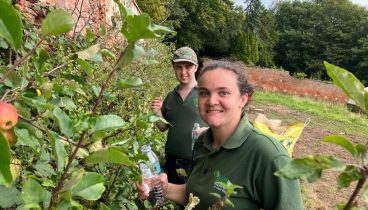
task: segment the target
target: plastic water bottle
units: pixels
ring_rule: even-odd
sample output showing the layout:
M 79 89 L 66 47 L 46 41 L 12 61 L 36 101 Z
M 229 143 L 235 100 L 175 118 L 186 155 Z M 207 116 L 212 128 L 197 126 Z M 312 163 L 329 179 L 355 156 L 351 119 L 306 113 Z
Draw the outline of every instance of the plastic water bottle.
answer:
M 149 201 L 150 201 L 152 205 L 157 206 L 163 203 L 164 201 L 163 188 L 159 181 L 158 176 L 161 172 L 161 169 L 160 164 L 158 158 L 151 148 L 150 145 L 146 144 L 141 147 L 141 149 L 142 153 L 146 155 L 148 157 L 148 161 L 140 161 L 139 165 L 143 177 L 144 185 L 147 191 L 149 191 Z
M 192 149 L 193 149 L 196 139 L 197 141 L 198 136 L 197 132 L 194 131 L 197 130 L 199 127 L 200 129 L 200 127 L 199 123 L 197 123 L 195 122 L 193 127 L 192 130 Z

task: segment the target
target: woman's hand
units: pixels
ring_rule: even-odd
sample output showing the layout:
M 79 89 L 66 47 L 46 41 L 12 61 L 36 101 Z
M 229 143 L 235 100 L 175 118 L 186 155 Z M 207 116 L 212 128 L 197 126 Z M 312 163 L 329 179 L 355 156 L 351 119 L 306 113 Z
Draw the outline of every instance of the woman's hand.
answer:
M 163 191 L 164 197 L 167 193 L 168 185 L 169 184 L 168 182 L 168 178 L 166 173 L 162 173 L 159 177 L 159 180 L 161 185 L 163 189 Z
M 149 190 L 150 190 L 148 186 L 144 183 L 142 183 L 136 182 L 136 186 L 138 195 L 138 199 L 143 200 L 144 200 L 148 199 L 149 195 Z M 167 191 L 168 185 L 168 180 L 167 175 L 166 173 L 162 173 L 159 177 L 157 177 L 158 180 L 163 189 L 163 190 L 164 197 Z
M 149 192 L 147 188 L 144 183 L 139 183 L 137 180 L 136 185 L 138 196 L 137 195 L 138 199 L 143 200 L 144 200 L 148 199 L 149 195 Z

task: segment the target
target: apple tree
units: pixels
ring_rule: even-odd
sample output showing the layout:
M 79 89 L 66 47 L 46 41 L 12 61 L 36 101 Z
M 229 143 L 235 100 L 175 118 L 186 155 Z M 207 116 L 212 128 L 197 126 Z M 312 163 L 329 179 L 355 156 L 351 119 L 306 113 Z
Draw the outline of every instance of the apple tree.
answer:
M 149 205 L 133 201 L 136 197 L 132 185 L 140 178 L 137 162 L 142 156 L 139 151 L 140 145 L 149 142 L 154 142 L 158 138 L 152 129 L 154 121 L 165 120 L 155 116 L 151 113 L 143 111 L 144 95 L 150 84 L 135 75 L 125 76 L 132 64 L 139 62 L 154 63 L 152 54 L 153 50 L 145 50 L 142 40 L 159 39 L 161 35 L 174 32 L 166 27 L 152 24 L 147 14 L 135 15 L 116 0 L 120 10 L 119 33 L 126 38 L 124 45 L 107 48 L 88 32 L 76 42 L 61 35 L 70 31 L 76 23 L 75 19 L 63 9 L 52 9 L 41 23 L 41 29 L 33 31 L 26 28 L 20 13 L 7 0 L 0 0 L 0 41 L 1 47 L 0 72 L 0 85 L 1 113 L 5 110 L 2 104 L 10 104 L 16 108 L 16 113 L 20 117 L 16 123 L 9 110 L 3 116 L 9 117 L 15 136 L 19 139 L 13 147 L 8 141 L 9 137 L 0 133 L 0 208 L 46 209 L 65 209 L 74 208 L 109 209 L 113 208 L 138 209 L 140 205 Z M 100 36 L 104 36 L 105 32 L 101 29 Z M 114 107 L 120 104 L 119 108 Z

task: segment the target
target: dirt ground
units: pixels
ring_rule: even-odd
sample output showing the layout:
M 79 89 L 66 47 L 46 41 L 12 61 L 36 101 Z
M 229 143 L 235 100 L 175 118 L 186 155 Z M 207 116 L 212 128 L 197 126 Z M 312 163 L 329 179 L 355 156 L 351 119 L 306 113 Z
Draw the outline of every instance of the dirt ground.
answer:
M 346 101 L 345 95 L 335 86 L 329 83 L 305 80 L 305 79 L 300 80 L 290 77 L 286 71 L 278 71 L 267 69 L 247 68 L 248 78 L 252 84 L 258 88 L 273 91 L 278 91 L 301 96 L 313 92 L 312 96 L 320 99 L 324 99 L 342 103 Z M 352 193 L 356 183 L 348 189 L 338 189 L 336 179 L 337 173 L 333 172 L 324 173 L 321 179 L 314 183 L 308 183 L 302 180 L 302 189 L 304 197 L 306 209 L 316 209 L 320 210 L 335 209 L 337 204 L 345 204 Z M 322 138 L 329 135 L 337 135 L 312 122 L 306 127 L 305 127 L 302 134 L 294 148 L 294 157 L 302 157 L 311 154 L 316 154 L 333 155 L 337 157 L 341 160 L 347 163 L 353 163 L 353 160 L 348 153 L 336 146 L 318 141 Z M 269 113 L 277 113 L 281 115 L 291 115 L 300 119 L 305 119 L 309 117 L 303 114 L 284 106 L 272 104 L 272 106 L 266 105 L 256 105 L 256 108 L 264 110 L 266 115 Z M 363 137 L 352 136 L 347 134 L 339 134 L 344 135 L 355 143 L 362 143 L 366 141 Z M 360 202 L 358 206 L 368 209 L 368 204 Z M 256 115 L 250 113 L 249 117 L 252 121 Z M 283 122 L 286 123 L 296 123 L 294 122 Z
M 309 183 L 305 181 L 302 181 L 302 188 L 304 199 L 306 209 L 313 210 L 328 210 L 333 209 L 338 204 L 345 204 L 348 200 L 349 196 L 352 194 L 354 185 L 353 185 L 348 189 L 338 189 L 336 179 L 337 173 L 329 171 L 323 172 L 323 174 L 321 179 L 313 183 Z M 304 157 L 308 155 L 313 155 L 317 154 L 326 155 L 332 155 L 339 158 L 342 161 L 346 163 L 353 163 L 353 160 L 349 154 L 341 148 L 331 144 L 321 142 L 320 139 L 326 136 L 336 134 L 327 130 L 322 127 L 316 126 L 315 127 L 312 122 L 307 126 L 305 127 L 294 148 L 294 157 Z M 266 115 L 269 113 L 276 113 L 280 115 L 293 115 L 300 119 L 305 119 L 309 117 L 287 107 L 273 104 L 272 106 L 264 105 L 257 105 L 256 108 L 264 110 Z M 356 143 L 359 142 L 364 142 L 364 138 L 350 135 L 346 135 L 346 137 Z M 368 203 L 359 203 L 360 206 L 368 209 Z M 249 117 L 252 121 L 256 116 L 256 114 L 249 114 Z M 286 120 L 282 123 L 286 125 L 292 125 L 289 123 L 297 123 L 295 122 L 288 122 Z

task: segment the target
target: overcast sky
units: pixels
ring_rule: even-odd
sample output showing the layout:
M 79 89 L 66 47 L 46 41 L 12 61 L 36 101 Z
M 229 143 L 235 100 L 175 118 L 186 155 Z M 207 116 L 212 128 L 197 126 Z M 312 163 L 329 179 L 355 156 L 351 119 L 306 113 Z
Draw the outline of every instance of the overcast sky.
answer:
M 360 4 L 360 5 L 368 7 L 368 0 L 351 0 L 353 3 Z M 274 0 L 261 0 L 261 1 L 266 7 L 270 7 L 273 1 Z M 244 0 L 234 0 L 235 3 L 239 5 L 239 4 L 243 4 L 244 2 Z

